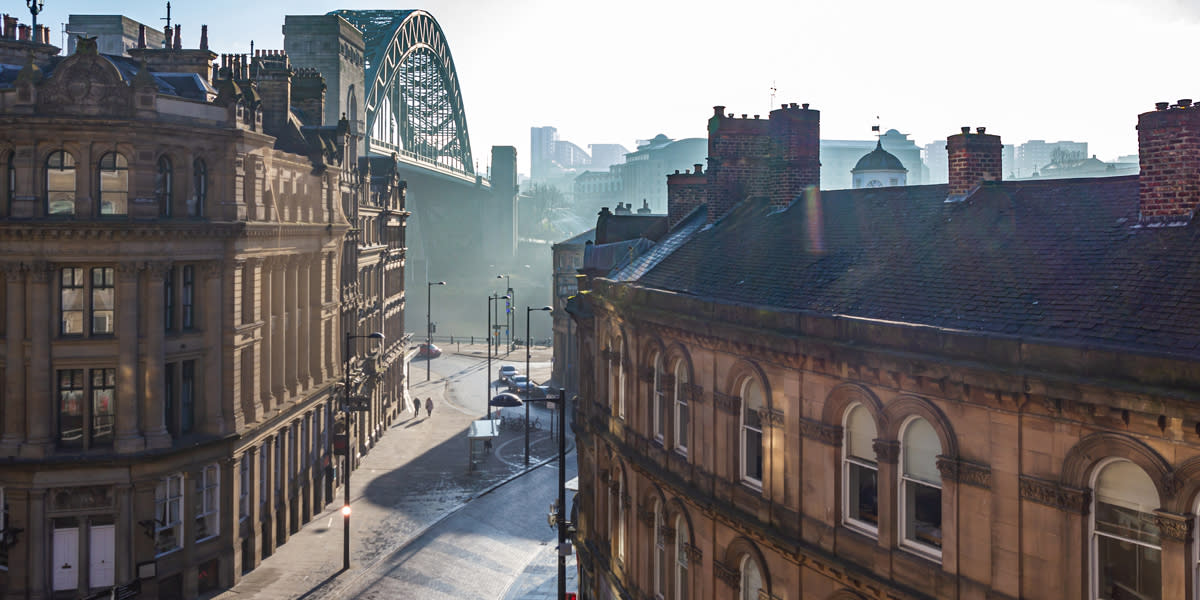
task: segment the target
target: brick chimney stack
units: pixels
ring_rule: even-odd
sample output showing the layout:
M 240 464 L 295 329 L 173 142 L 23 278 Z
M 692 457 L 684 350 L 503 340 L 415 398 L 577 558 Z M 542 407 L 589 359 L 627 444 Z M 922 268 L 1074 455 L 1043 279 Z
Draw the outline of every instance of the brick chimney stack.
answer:
M 305 115 L 307 125 L 322 125 L 325 111 L 325 103 L 327 86 L 324 78 L 317 69 L 307 68 L 296 70 L 292 83 L 292 103 Z
M 769 186 L 770 122 L 762 119 L 735 118 L 732 113 L 724 116 L 724 106 L 714 106 L 714 115 L 709 119 L 708 162 L 708 221 L 713 222 L 726 214 L 737 204 L 751 197 L 768 195 Z
M 948 156 L 949 178 L 948 200 L 962 200 L 986 181 L 1000 181 L 1002 177 L 1002 145 L 1000 136 L 987 134 L 984 127 L 977 128 L 975 133 L 971 133 L 969 127 L 963 127 L 961 133 L 948 137 L 946 147 Z
M 1138 115 L 1138 126 L 1140 174 L 1139 179 L 1139 209 L 1141 223 L 1188 223 L 1200 202 L 1200 106 L 1194 105 L 1190 99 L 1181 99 L 1174 105 L 1164 102 L 1156 103 L 1156 110 Z
M 697 207 L 707 203 L 707 178 L 703 172 L 701 164 L 696 164 L 694 172 L 690 171 L 677 172 L 667 175 L 668 201 L 667 213 L 668 217 L 667 229 L 672 229 L 685 217 Z
M 254 71 L 258 92 L 262 99 L 263 121 L 263 129 L 268 134 L 278 136 L 287 122 L 292 102 L 292 85 L 293 71 L 287 55 L 283 50 L 256 50 L 253 59 Z
M 809 188 L 819 189 L 820 182 L 819 139 L 820 111 L 810 109 L 808 104 L 799 105 L 791 103 L 771 112 L 769 116 L 771 141 L 770 180 L 769 192 L 772 205 L 784 209 Z

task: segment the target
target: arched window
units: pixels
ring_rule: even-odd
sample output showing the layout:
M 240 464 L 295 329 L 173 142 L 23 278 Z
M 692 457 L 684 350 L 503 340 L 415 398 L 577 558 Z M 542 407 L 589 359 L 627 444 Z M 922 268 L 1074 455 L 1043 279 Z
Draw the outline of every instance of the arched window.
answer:
M 626 415 L 625 391 L 626 383 L 626 372 L 625 365 L 627 358 L 625 354 L 624 340 L 619 338 L 618 344 L 617 392 L 618 416 L 623 420 Z
M 159 216 L 168 217 L 172 216 L 173 208 L 173 167 L 172 163 L 168 157 L 164 155 L 158 159 L 155 179 L 154 196 L 159 208 Z
M 941 477 L 936 465 L 936 458 L 941 452 L 940 442 L 934 429 L 926 420 L 917 417 L 906 423 L 901 432 L 901 477 L 899 489 L 900 523 L 902 544 L 923 554 L 940 559 L 942 542 Z
M 10 152 L 7 157 L 6 162 L 5 191 L 5 199 L 6 215 L 11 217 L 13 213 L 13 204 L 15 196 L 16 184 L 16 176 L 15 163 L 16 157 L 15 152 Z
M 205 207 L 207 196 L 207 184 L 208 176 L 206 163 L 202 158 L 196 158 L 193 163 L 193 173 L 192 192 L 187 203 L 187 216 L 192 217 L 201 217 L 205 215 Z
M 1161 506 L 1154 482 L 1141 468 L 1129 461 L 1117 460 L 1103 465 L 1097 474 L 1094 485 L 1092 553 L 1094 597 L 1105 600 L 1136 598 L 1140 600 L 1161 599 L 1161 548 L 1160 533 L 1156 524 L 1154 511 Z
M 686 600 L 688 596 L 688 557 L 686 549 L 691 540 L 686 519 L 680 514 L 676 519 L 675 554 L 676 558 L 675 571 L 675 590 L 674 599 L 679 600 Z
M 619 475 L 617 494 L 615 500 L 617 507 L 617 514 L 616 549 L 618 559 L 624 561 L 625 557 L 626 541 L 626 516 L 625 505 L 623 499 L 627 492 L 624 472 Z
M 116 152 L 109 152 L 102 156 L 98 164 L 99 200 L 99 215 L 124 215 L 128 213 L 128 202 L 129 178 L 127 162 L 124 156 Z
M 47 215 L 73 215 L 75 211 L 76 179 L 76 168 L 73 156 L 63 151 L 55 151 L 48 156 L 46 163 L 45 198 Z
M 763 468 L 762 435 L 761 419 L 759 411 L 765 406 L 764 393 L 761 385 L 753 378 L 748 378 L 743 385 L 741 393 L 742 403 L 740 430 L 741 434 L 741 472 L 742 480 L 757 486 L 762 486 Z
M 654 355 L 653 364 L 653 401 L 652 412 L 654 437 L 661 442 L 664 440 L 666 415 L 664 359 L 662 353 L 658 352 Z
M 739 598 L 742 600 L 758 600 L 759 596 L 759 590 L 763 588 L 762 575 L 756 560 L 749 554 L 745 554 L 742 559 L 740 566 L 740 594 Z
M 654 509 L 654 522 L 653 541 L 654 545 L 653 554 L 653 591 L 657 598 L 665 598 L 666 568 L 665 527 L 665 517 L 662 500 L 656 498 Z
M 878 468 L 872 442 L 877 436 L 874 420 L 868 410 L 861 404 L 856 403 L 847 411 L 844 424 L 843 471 L 844 523 L 877 535 L 878 519 Z
M 686 456 L 689 442 L 689 416 L 687 387 L 689 382 L 687 364 L 681 359 L 675 363 L 674 372 L 674 446 L 676 451 Z

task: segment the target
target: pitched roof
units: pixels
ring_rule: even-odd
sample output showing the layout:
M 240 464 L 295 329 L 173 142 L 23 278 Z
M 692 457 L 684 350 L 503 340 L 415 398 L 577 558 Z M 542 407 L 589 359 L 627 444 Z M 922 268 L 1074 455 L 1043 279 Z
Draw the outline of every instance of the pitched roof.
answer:
M 640 285 L 730 302 L 831 315 L 846 315 L 1071 344 L 1200 357 L 1200 226 L 1137 228 L 1138 178 L 1131 177 L 988 183 L 962 202 L 947 203 L 947 185 L 824 191 L 813 201 L 799 201 L 784 210 L 770 207 L 765 198 L 745 201 L 712 226 L 699 231 L 637 280 Z

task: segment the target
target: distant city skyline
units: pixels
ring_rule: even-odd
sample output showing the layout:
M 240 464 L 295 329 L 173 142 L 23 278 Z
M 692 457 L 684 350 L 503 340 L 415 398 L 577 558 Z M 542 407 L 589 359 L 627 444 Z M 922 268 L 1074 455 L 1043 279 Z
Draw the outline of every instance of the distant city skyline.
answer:
M 659 133 L 678 139 L 705 135 L 701 125 L 717 104 L 736 114 L 763 115 L 784 102 L 806 102 L 822 112 L 823 139 L 870 139 L 872 124 L 898 129 L 922 146 L 957 132 L 961 126 L 983 126 L 1012 144 L 1032 139 L 1087 141 L 1091 153 L 1108 160 L 1137 152 L 1136 116 L 1158 102 L 1200 96 L 1176 57 L 1191 55 L 1190 40 L 1200 34 L 1200 5 L 1179 0 L 1019 1 L 986 6 L 938 0 L 908 4 L 871 0 L 853 4 L 802 6 L 752 0 L 736 5 L 700 2 L 574 4 L 535 0 L 502 7 L 473 0 L 442 0 L 408 4 L 370 0 L 343 2 L 316 0 L 253 4 L 215 0 L 204 3 L 173 2 L 171 22 L 183 25 L 183 45 L 196 47 L 202 23 L 209 26 L 210 47 L 218 53 L 249 52 L 251 39 L 259 49 L 283 48 L 281 28 L 286 14 L 322 14 L 339 8 L 426 9 L 438 20 L 449 41 L 462 89 L 473 153 L 483 170 L 492 145 L 517 146 L 521 167 L 528 168 L 530 126 L 554 125 L 562 138 L 579 144 L 614 143 L 630 147 Z M 61 45 L 68 14 L 122 14 L 149 25 L 162 25 L 167 3 L 146 0 L 112 3 L 78 0 L 48 0 L 37 21 L 52 28 L 51 42 Z M 28 24 L 27 7 L 11 2 L 4 10 Z

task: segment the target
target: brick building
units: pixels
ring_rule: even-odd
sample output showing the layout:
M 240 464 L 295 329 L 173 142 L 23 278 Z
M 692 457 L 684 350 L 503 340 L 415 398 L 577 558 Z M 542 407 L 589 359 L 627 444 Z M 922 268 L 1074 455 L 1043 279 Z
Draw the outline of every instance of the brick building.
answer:
M 820 192 L 815 166 L 818 112 L 789 104 L 762 120 L 734 118 L 718 106 L 710 122 L 708 171 L 668 177 L 670 230 L 655 247 L 625 267 L 583 283 L 568 308 L 578 324 L 583 371 L 576 424 L 580 472 L 577 532 L 582 591 L 594 598 L 961 599 L 1193 598 L 1200 594 L 1195 529 L 1200 498 L 1200 411 L 1196 410 L 1200 338 L 1200 235 L 1192 218 L 1200 192 L 1199 109 L 1185 100 L 1138 116 L 1141 176 L 1002 183 L 1000 138 L 978 129 L 949 137 L 950 184 Z
M 347 124 L 322 122 L 324 84 L 314 73 L 295 70 L 282 50 L 216 58 L 202 32 L 198 49 L 182 48 L 179 26 L 166 34 L 166 48 L 146 48 L 145 38 L 125 56 L 99 54 L 94 41 L 81 38 L 73 55 L 59 58 L 56 48 L 13 34 L 6 17 L 0 53 L 0 163 L 6 174 L 0 190 L 0 262 L 7 280 L 0 292 L 0 424 L 0 593 L 5 598 L 81 597 L 139 580 L 144 597 L 190 598 L 233 584 L 334 499 L 341 472 L 330 441 L 339 426 L 344 333 L 387 332 L 385 346 L 353 348 L 354 394 L 370 397 L 370 411 L 356 413 L 355 440 L 365 451 L 390 419 L 403 392 L 403 271 L 404 216 L 403 186 L 386 167 L 356 169 L 355 140 Z

